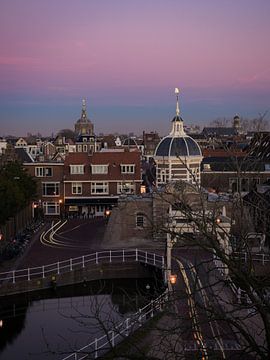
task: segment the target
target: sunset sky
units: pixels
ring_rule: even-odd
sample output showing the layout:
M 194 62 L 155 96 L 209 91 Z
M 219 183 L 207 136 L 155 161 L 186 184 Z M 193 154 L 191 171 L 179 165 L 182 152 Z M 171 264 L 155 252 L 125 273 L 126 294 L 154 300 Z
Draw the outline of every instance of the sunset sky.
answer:
M 174 87 L 181 88 L 181 114 L 187 124 L 198 124 L 207 123 L 218 117 L 233 117 L 237 112 L 240 116 L 252 118 L 270 108 L 270 0 L 58 0 L 0 0 L 0 135 L 25 135 L 29 132 L 47 135 L 64 128 L 73 128 L 73 124 L 80 116 L 82 98 L 86 97 L 88 114 L 95 127 L 95 132 L 138 132 L 155 130 L 164 135 L 170 130 L 170 122 L 175 110 Z

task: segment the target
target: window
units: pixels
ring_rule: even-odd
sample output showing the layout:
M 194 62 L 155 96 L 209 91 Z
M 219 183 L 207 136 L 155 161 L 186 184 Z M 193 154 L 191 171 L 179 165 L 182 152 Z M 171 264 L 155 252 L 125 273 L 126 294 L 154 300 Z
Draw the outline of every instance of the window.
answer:
M 108 174 L 108 164 L 103 165 L 103 164 L 101 165 L 91 165 L 91 168 L 92 174 Z
M 82 145 L 78 145 L 77 150 L 78 152 L 82 152 Z
M 44 202 L 43 205 L 44 214 L 47 215 L 59 215 L 60 213 L 60 206 L 58 202 Z
M 91 184 L 91 193 L 94 194 L 108 194 L 108 182 L 96 182 Z
M 84 165 L 70 165 L 70 174 L 84 174 Z
M 47 183 L 42 183 L 42 192 L 43 196 L 59 196 L 60 183 L 58 182 L 45 182 Z
M 162 183 L 166 183 L 166 174 L 165 170 L 162 170 L 160 173 L 160 182 Z
M 120 194 L 124 193 L 125 194 L 130 194 L 134 193 L 135 189 L 135 184 L 131 182 L 118 182 L 117 185 L 117 193 Z
M 50 167 L 36 167 L 35 170 L 35 176 L 38 177 L 48 177 L 52 176 L 52 168 Z
M 87 152 L 87 145 L 83 145 L 83 152 Z
M 230 178 L 229 181 L 229 190 L 233 193 L 238 191 L 238 179 L 236 178 Z
M 72 194 L 82 194 L 82 183 L 78 182 L 72 182 Z
M 122 164 L 120 165 L 121 169 L 121 173 L 130 174 L 136 173 L 135 172 L 135 164 Z
M 136 227 L 138 227 L 143 228 L 145 224 L 144 225 L 145 221 L 145 217 L 144 214 L 140 213 L 139 213 L 137 214 L 136 215 Z

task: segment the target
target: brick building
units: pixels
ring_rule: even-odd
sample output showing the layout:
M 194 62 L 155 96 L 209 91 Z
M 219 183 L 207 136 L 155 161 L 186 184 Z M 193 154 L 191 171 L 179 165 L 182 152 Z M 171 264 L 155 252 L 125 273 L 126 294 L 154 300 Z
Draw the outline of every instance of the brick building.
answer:
M 140 194 L 141 174 L 140 153 L 137 151 L 130 151 L 127 149 L 119 149 L 112 151 L 104 151 L 91 154 L 85 153 L 69 153 L 63 162 L 42 162 L 24 163 L 24 167 L 28 170 L 31 175 L 36 178 L 38 185 L 38 202 L 43 209 L 44 215 L 57 215 L 68 216 L 72 215 L 89 216 L 103 216 L 106 209 L 110 208 L 117 204 L 120 194 Z

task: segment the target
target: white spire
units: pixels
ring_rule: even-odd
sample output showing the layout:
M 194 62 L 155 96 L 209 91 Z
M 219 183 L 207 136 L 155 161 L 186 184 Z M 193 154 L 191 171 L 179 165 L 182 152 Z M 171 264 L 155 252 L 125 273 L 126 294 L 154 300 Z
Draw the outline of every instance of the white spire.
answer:
M 87 116 L 86 111 L 86 100 L 84 97 L 82 100 L 82 113 L 81 118 L 86 119 Z
M 179 102 L 179 88 L 175 88 L 176 100 L 176 116 L 179 116 L 180 115 Z
M 186 135 L 183 126 L 183 122 L 181 118 L 180 118 L 179 99 L 179 92 L 180 94 L 179 88 L 175 88 L 176 100 L 176 115 L 172 121 L 172 129 L 170 133 L 170 136 L 179 137 L 184 136 Z
M 82 110 L 85 111 L 86 111 L 86 100 L 87 99 L 83 98 L 82 103 Z

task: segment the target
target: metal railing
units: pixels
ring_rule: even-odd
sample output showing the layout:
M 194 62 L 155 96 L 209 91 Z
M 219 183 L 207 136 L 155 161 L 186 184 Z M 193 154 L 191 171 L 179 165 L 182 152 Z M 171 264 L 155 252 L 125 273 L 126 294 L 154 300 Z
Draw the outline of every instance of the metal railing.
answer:
M 90 265 L 97 265 L 101 263 L 107 263 L 120 262 L 124 263 L 131 262 L 138 262 L 154 266 L 163 269 L 164 267 L 164 257 L 153 253 L 136 249 L 128 250 L 122 249 L 124 250 L 108 250 L 94 253 L 54 263 L 47 265 L 16 270 L 0 273 L 0 283 L 12 282 L 14 284 L 19 281 L 21 281 L 44 278 L 48 276 L 53 276 L 58 275 L 76 270 L 82 269 Z
M 246 263 L 249 261 L 260 263 L 263 265 L 269 264 L 270 262 L 270 255 L 268 254 L 262 253 L 258 253 L 252 254 L 254 253 L 240 252 L 236 252 L 232 255 L 234 255 L 234 257 L 238 258 Z
M 155 314 L 163 310 L 165 305 L 168 300 L 168 290 L 167 290 L 157 298 L 149 303 L 134 314 L 127 318 L 104 335 L 98 338 L 96 338 L 90 343 L 62 359 L 63 360 L 82 360 L 87 358 L 91 355 L 95 359 L 103 355 L 109 351 L 122 341 L 128 336 L 141 327 L 145 322 L 154 317 Z

